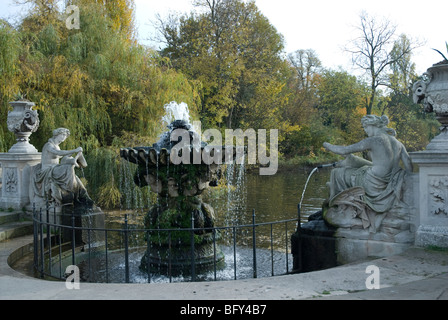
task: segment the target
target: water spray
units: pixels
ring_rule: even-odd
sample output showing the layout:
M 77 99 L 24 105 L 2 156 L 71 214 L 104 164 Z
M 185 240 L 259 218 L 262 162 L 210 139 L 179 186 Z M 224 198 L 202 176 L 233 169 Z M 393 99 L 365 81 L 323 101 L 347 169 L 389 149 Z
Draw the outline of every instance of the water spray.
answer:
M 307 187 L 308 184 L 313 174 L 320 169 L 334 167 L 336 167 L 337 163 L 338 162 L 333 162 L 335 163 L 320 165 L 314 168 L 311 172 L 305 184 L 301 199 L 298 205 L 298 223 L 297 227 L 299 228 L 301 224 L 301 208 L 304 197 Z

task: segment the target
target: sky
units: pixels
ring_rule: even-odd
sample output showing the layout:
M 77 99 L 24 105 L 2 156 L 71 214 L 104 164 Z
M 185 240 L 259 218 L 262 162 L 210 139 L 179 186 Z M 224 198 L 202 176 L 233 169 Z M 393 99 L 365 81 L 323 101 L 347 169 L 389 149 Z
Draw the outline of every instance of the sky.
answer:
M 257 7 L 268 18 L 270 22 L 285 39 L 285 53 L 290 53 L 300 49 L 312 49 L 316 52 L 324 67 L 336 69 L 340 67 L 350 72 L 356 71 L 351 63 L 351 55 L 342 49 L 358 35 L 356 28 L 359 24 L 361 11 L 365 11 L 370 15 L 386 18 L 397 26 L 397 35 L 404 33 L 409 37 L 424 42 L 424 45 L 414 51 L 412 61 L 416 63 L 416 71 L 420 75 L 433 64 L 439 62 L 442 57 L 431 48 L 446 52 L 445 43 L 448 39 L 448 20 L 446 16 L 448 9 L 448 0 L 427 0 L 423 2 L 395 0 L 255 0 Z M 170 12 L 187 13 L 193 10 L 192 0 L 134 0 L 136 5 L 136 20 L 140 43 L 159 49 L 163 45 L 152 40 L 156 34 L 153 25 L 157 13 L 163 18 Z M 0 0 L 0 18 L 12 18 L 17 15 L 24 12 L 23 8 L 16 6 L 13 0 Z

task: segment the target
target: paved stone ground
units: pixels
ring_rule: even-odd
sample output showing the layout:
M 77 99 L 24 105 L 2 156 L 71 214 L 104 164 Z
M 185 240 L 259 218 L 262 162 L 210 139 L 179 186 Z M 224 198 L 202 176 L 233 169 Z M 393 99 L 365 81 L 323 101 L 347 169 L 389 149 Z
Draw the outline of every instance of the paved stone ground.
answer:
M 163 284 L 159 283 L 143 284 L 106 284 L 80 283 L 80 290 L 68 290 L 63 282 L 49 281 L 32 278 L 10 268 L 7 263 L 8 255 L 33 240 L 28 236 L 0 243 L 0 299 L 29 300 L 183 300 L 312 300 L 350 300 L 371 299 L 378 300 L 389 299 L 448 300 L 448 252 L 413 248 L 400 255 L 360 262 L 325 270 L 307 273 L 246 280 Z M 367 267 L 372 265 L 378 267 L 379 273 L 380 289 L 366 290 L 366 279 L 373 274 L 366 272 Z

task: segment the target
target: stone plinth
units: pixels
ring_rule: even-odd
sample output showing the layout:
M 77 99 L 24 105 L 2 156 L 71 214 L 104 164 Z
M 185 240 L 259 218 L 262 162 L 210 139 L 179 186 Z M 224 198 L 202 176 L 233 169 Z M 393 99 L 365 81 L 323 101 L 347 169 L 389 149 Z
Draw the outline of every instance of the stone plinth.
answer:
M 344 264 L 366 259 L 370 257 L 386 257 L 402 253 L 411 247 L 415 241 L 415 230 L 417 211 L 417 205 L 415 200 L 416 190 L 418 187 L 418 176 L 415 174 L 407 174 L 402 188 L 402 199 L 397 203 L 387 212 L 381 214 L 382 216 L 381 224 L 375 233 L 357 226 L 349 227 L 341 227 L 337 229 L 334 235 L 336 242 L 337 260 L 338 264 Z
M 319 217 L 304 224 L 291 236 L 291 252 L 293 255 L 293 272 L 309 272 L 331 268 L 337 266 L 337 258 L 336 239 L 334 235 L 336 229 L 325 223 L 321 216 L 322 212 L 318 212 L 314 216 L 318 215 Z
M 403 242 L 402 243 L 384 240 L 376 240 L 380 238 L 373 234 L 358 232 L 360 233 L 346 231 L 348 230 L 339 229 L 335 235 L 337 256 L 337 264 L 341 265 L 358 261 L 374 257 L 387 257 L 403 253 L 411 247 L 413 243 Z M 410 236 L 412 236 L 410 232 L 406 231 Z
M 412 153 L 410 155 L 414 163 L 419 166 L 419 179 L 418 194 L 419 214 L 416 221 L 417 227 L 416 238 L 415 245 L 424 247 L 431 245 L 448 248 L 448 149 L 436 150 L 438 149 L 430 149 L 428 150 Z
M 0 153 L 0 161 L 2 169 L 2 183 L 0 203 L 0 207 L 5 208 L 11 208 L 20 210 L 26 207 L 30 204 L 29 192 L 30 178 L 30 167 L 35 165 L 41 162 L 41 153 Z
M 69 226 L 70 228 L 64 228 L 62 231 L 63 241 L 71 241 L 73 236 L 73 231 L 71 228 L 73 226 L 79 228 L 75 230 L 75 244 L 89 244 L 90 248 L 99 247 L 105 244 L 105 232 L 103 231 L 105 228 L 105 215 L 100 208 L 96 207 L 91 210 L 85 210 L 74 208 L 73 206 L 67 205 L 62 208 L 62 211 L 58 218 L 62 221 L 57 221 L 65 226 Z

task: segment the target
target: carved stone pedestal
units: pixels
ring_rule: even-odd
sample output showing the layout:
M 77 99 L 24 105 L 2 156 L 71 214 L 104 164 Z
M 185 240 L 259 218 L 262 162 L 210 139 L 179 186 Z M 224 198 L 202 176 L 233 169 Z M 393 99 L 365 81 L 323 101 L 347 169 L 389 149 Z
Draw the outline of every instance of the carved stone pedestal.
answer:
M 407 174 L 405 177 L 401 192 L 402 196 L 401 200 L 394 205 L 389 211 L 380 214 L 372 212 L 367 207 L 367 215 L 372 214 L 376 216 L 376 222 L 380 224 L 372 230 L 372 225 L 368 228 L 363 228 L 361 219 L 356 223 L 348 224 L 350 220 L 347 218 L 346 225 L 339 223 L 339 227 L 333 235 L 336 240 L 337 262 L 339 265 L 370 258 L 368 257 L 385 257 L 399 254 L 407 250 L 414 244 L 415 238 L 415 218 L 416 212 L 415 189 L 417 189 L 418 180 L 416 174 Z M 326 216 L 331 215 L 331 211 L 336 211 L 335 214 L 343 218 L 343 214 L 353 216 L 353 207 L 349 206 L 345 206 L 339 203 L 338 208 L 330 208 Z
M 419 214 L 417 217 L 416 245 L 425 247 L 429 245 L 448 248 L 448 149 L 445 150 L 427 150 L 420 152 L 411 153 L 410 155 L 414 163 L 419 166 L 419 185 L 418 194 Z
M 417 224 L 416 240 L 415 244 L 419 246 L 435 246 L 448 248 L 448 60 L 435 64 L 429 68 L 420 81 L 416 82 L 413 87 L 414 95 L 414 102 L 423 104 L 426 112 L 434 112 L 438 121 L 441 123 L 440 134 L 431 141 L 428 145 L 425 151 L 412 153 L 411 156 L 413 162 L 419 166 L 419 197 L 418 201 L 420 206 Z
M 30 203 L 29 194 L 30 172 L 30 167 L 40 163 L 41 159 L 41 154 L 39 153 L 32 154 L 26 153 L 0 153 L 0 160 L 2 171 L 2 183 L 0 203 L 0 208 L 7 209 L 11 208 L 20 210 L 29 205 Z

